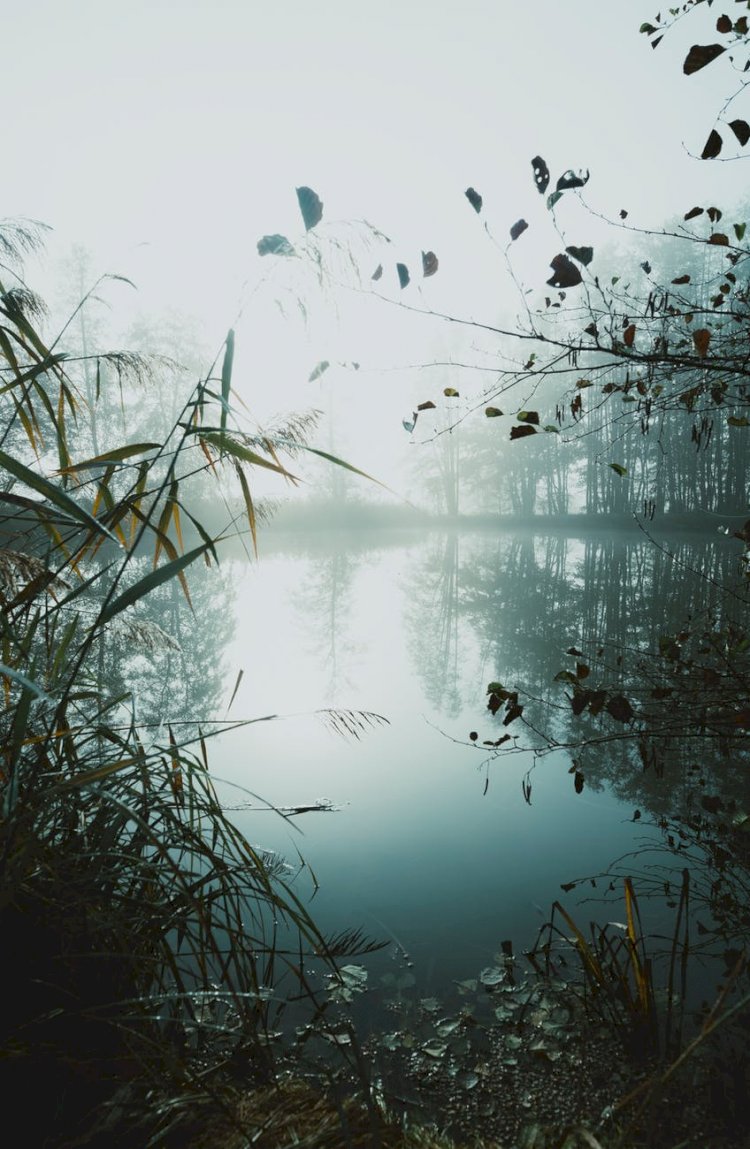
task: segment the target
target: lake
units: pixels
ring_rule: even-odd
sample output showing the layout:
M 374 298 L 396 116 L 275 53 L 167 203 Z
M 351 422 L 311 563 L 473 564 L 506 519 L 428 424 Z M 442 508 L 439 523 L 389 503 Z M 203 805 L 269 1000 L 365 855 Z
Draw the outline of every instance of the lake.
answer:
M 732 582 L 738 562 L 738 546 L 725 538 L 671 538 L 636 532 L 625 536 L 475 532 L 265 534 L 258 563 L 235 559 L 223 564 L 226 591 L 211 602 L 231 636 L 223 654 L 223 694 L 232 719 L 280 716 L 221 736 L 212 746 L 211 764 L 221 796 L 252 843 L 282 854 L 295 869 L 301 856 L 314 873 L 295 879 L 299 896 L 314 894 L 310 910 L 328 932 L 356 926 L 390 944 L 375 966 L 407 954 L 421 991 L 439 994 L 454 980 L 478 976 L 508 940 L 519 953 L 530 946 L 558 897 L 577 921 L 623 919 L 620 876 L 680 865 L 664 855 L 666 820 L 686 799 L 690 769 L 680 754 L 650 772 L 627 738 L 628 724 L 605 713 L 583 723 L 594 744 L 579 746 L 585 730 L 571 712 L 569 682 L 554 680 L 562 670 L 616 683 L 637 681 L 640 653 L 683 626 L 687 617 L 733 609 L 715 584 Z M 518 691 L 524 715 L 504 725 L 505 705 L 493 716 L 486 707 L 490 681 Z M 342 736 L 331 717 L 314 712 L 330 709 L 376 713 L 388 723 L 364 720 L 360 737 Z M 607 878 L 562 892 L 561 885 L 601 873 L 633 851 L 619 866 L 615 891 L 606 902 Z M 276 807 L 331 806 L 287 819 L 261 808 L 263 801 Z M 659 926 L 665 907 L 653 904 L 649 926 Z M 511 735 L 498 749 L 481 745 Z

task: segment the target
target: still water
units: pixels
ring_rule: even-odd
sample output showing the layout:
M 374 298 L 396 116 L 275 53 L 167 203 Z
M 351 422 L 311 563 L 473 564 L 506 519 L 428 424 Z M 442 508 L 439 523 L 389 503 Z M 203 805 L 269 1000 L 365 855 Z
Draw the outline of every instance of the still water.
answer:
M 409 954 L 423 990 L 436 993 L 452 979 L 474 977 L 509 939 L 518 953 L 531 945 L 557 897 L 580 919 L 616 917 L 621 912 L 599 899 L 606 881 L 563 894 L 561 884 L 607 870 L 614 860 L 653 840 L 661 793 L 651 792 L 614 747 L 546 749 L 546 737 L 564 744 L 576 736 L 564 685 L 553 681 L 558 670 L 572 666 L 568 648 L 590 652 L 605 641 L 608 654 L 642 645 L 693 608 L 710 584 L 674 563 L 645 538 L 599 540 L 481 533 L 357 537 L 343 532 L 312 536 L 267 536 L 259 563 L 233 560 L 230 580 L 231 639 L 224 653 L 226 703 L 242 673 L 228 715 L 237 719 L 280 716 L 222 736 L 214 745 L 211 762 L 225 804 L 239 808 L 234 816 L 252 843 L 282 854 L 294 866 L 302 855 L 319 885 L 310 909 L 328 932 L 355 926 Z M 490 680 L 518 690 L 536 732 L 518 721 L 505 726 L 485 708 Z M 320 709 L 375 712 L 388 722 L 367 724 L 360 738 L 340 736 Z M 713 542 L 684 544 L 703 571 L 733 560 Z M 263 807 L 315 806 L 319 801 L 336 807 L 286 819 Z M 514 735 L 496 754 L 481 745 L 506 733 Z M 298 877 L 299 895 L 312 893 L 310 877 Z M 574 785 L 573 762 L 586 780 L 580 793 Z

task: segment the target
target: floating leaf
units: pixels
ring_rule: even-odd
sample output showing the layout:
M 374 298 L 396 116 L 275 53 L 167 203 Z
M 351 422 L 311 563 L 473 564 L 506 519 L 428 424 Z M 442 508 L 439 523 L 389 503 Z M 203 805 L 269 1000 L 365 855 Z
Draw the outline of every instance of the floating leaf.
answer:
M 380 280 L 383 274 L 383 265 L 380 263 L 371 277 L 372 281 L 376 281 Z
M 624 220 L 628 217 L 628 211 L 625 209 L 621 209 L 619 213 L 620 218 Z
M 422 1052 L 431 1057 L 437 1059 L 441 1058 L 446 1052 L 448 1047 L 446 1043 L 432 1039 L 420 1047 Z
M 323 205 L 317 194 L 311 188 L 304 186 L 296 188 L 296 192 L 305 228 L 308 232 L 319 223 L 322 218 L 323 210 Z
M 396 265 L 400 286 L 403 290 L 410 282 L 410 277 L 408 269 L 404 263 L 397 263 Z
M 569 169 L 558 179 L 555 190 L 560 191 L 583 187 L 587 182 L 589 178 L 589 171 L 581 172 L 577 173 Z
M 471 205 L 477 213 L 481 212 L 483 201 L 482 196 L 472 187 L 468 187 L 465 192 L 465 195 Z
M 585 780 L 583 773 L 580 770 L 576 769 L 574 773 L 574 785 L 575 791 L 578 795 L 583 792 Z
M 623 336 L 624 343 L 628 347 L 632 347 L 635 338 L 636 328 L 634 324 L 630 324 L 625 330 Z
M 557 254 L 550 263 L 554 274 L 547 280 L 547 284 L 555 288 L 561 289 L 574 287 L 582 282 L 582 276 L 578 269 L 565 254 Z
M 741 146 L 745 146 L 750 138 L 750 126 L 745 120 L 739 119 L 731 121 L 728 125 L 735 135 Z
M 711 338 L 711 332 L 706 329 L 700 329 L 693 332 L 693 342 L 697 353 L 701 358 L 707 355 L 709 345 Z
M 512 427 L 510 433 L 510 439 L 513 440 L 519 439 L 536 433 L 536 427 L 526 424 L 517 425 Z
M 592 262 L 594 253 L 592 246 L 568 246 L 566 249 L 567 254 L 571 256 L 584 266 L 588 266 Z
M 671 281 L 673 285 L 684 285 L 690 282 L 691 278 L 690 274 L 686 273 L 675 278 Z
M 505 980 L 506 975 L 504 970 L 497 967 L 489 967 L 482 970 L 479 976 L 479 980 L 481 984 L 488 988 L 494 988 L 502 984 Z
M 283 235 L 277 234 L 263 236 L 257 244 L 258 255 L 262 256 L 273 254 L 288 256 L 296 255 L 295 250 L 288 240 Z
M 422 403 L 417 406 L 417 412 L 431 409 L 435 409 L 436 405 L 433 401 L 429 400 Z
M 617 475 L 622 477 L 627 475 L 627 468 L 622 465 L 618 463 L 610 463 L 609 466 Z
M 732 20 L 728 15 L 724 14 L 719 16 L 716 23 L 716 28 L 719 33 L 726 34 L 732 31 Z
M 513 241 L 517 240 L 524 231 L 528 229 L 528 223 L 521 217 L 510 229 L 511 240 Z
M 729 241 L 728 237 L 725 233 L 715 232 L 710 235 L 708 242 L 710 244 L 721 246 L 729 246 Z
M 716 158 L 721 152 L 723 143 L 721 135 L 714 129 L 712 129 L 700 157 L 705 160 Z
M 692 219 L 698 216 L 703 213 L 704 209 L 701 207 L 697 206 L 694 207 L 684 215 L 684 220 L 687 221 Z
M 424 252 L 423 250 L 422 255 L 423 278 L 429 277 L 433 275 L 437 272 L 439 264 L 438 258 L 434 252 L 430 251 Z
M 330 361 L 324 360 L 318 363 L 311 373 L 308 379 L 308 383 L 315 381 L 319 378 L 327 371 L 330 366 Z
M 536 156 L 531 160 L 535 185 L 540 194 L 544 194 L 549 184 L 550 178 L 549 170 L 545 161 L 541 156 Z
M 502 416 L 503 412 L 498 408 L 490 406 L 485 409 L 485 413 L 486 417 L 491 418 Z
M 683 70 L 684 74 L 689 75 L 694 73 L 709 64 L 726 50 L 722 45 L 716 43 L 709 45 L 693 45 L 683 63 Z
M 522 411 L 517 414 L 516 418 L 521 422 L 538 425 L 539 423 L 539 414 L 535 411 Z
M 444 396 L 451 398 L 455 397 L 459 397 L 459 391 L 452 387 L 446 387 L 443 392 Z

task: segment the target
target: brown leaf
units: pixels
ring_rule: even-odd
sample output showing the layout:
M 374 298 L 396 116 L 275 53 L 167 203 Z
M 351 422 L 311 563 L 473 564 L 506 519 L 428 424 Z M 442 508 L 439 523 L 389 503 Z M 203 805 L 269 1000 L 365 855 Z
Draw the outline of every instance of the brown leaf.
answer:
M 550 178 L 549 170 L 544 160 L 540 156 L 536 156 L 531 160 L 535 185 L 540 194 L 544 194 L 549 184 Z
M 719 133 L 715 129 L 711 131 L 700 157 L 705 160 L 716 158 L 721 151 L 723 142 Z
M 697 353 L 701 358 L 707 355 L 709 345 L 711 338 L 711 332 L 706 329 L 699 329 L 693 332 L 693 341 Z
M 691 278 L 689 274 L 686 273 L 675 278 L 671 282 L 675 285 L 683 285 L 689 283 Z
M 728 15 L 724 14 L 717 19 L 716 28 L 719 33 L 724 34 L 731 32 L 732 28 L 732 20 Z
M 694 207 L 684 215 L 684 220 L 687 221 L 692 219 L 698 216 L 703 213 L 704 209 L 701 207 Z
M 710 45 L 693 45 L 684 61 L 683 68 L 684 74 L 689 75 L 694 73 L 709 64 L 726 50 L 721 44 L 712 44 Z
M 548 285 L 560 289 L 575 287 L 583 281 L 580 271 L 565 254 L 557 254 L 550 263 L 554 273 L 552 277 L 546 281 Z
M 636 328 L 634 324 L 630 324 L 625 330 L 623 336 L 624 343 L 629 348 L 633 346 L 636 332 Z
M 709 238 L 708 243 L 721 246 L 729 246 L 729 241 L 728 237 L 725 233 L 713 232 Z
M 624 723 L 629 721 L 634 717 L 634 712 L 631 705 L 627 699 L 621 695 L 611 697 L 606 705 L 606 709 L 609 714 L 618 721 Z
M 436 405 L 433 401 L 429 400 L 419 404 L 417 407 L 417 411 L 422 411 L 431 409 L 435 409 Z
M 510 433 L 510 439 L 513 440 L 519 439 L 536 433 L 536 429 L 533 425 L 525 424 L 520 424 L 522 425 L 512 426 Z

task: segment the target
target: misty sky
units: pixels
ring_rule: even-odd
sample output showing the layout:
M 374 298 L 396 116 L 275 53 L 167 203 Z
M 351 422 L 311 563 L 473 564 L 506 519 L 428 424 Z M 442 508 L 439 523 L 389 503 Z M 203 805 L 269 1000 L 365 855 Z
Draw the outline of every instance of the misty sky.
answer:
M 204 317 L 212 339 L 224 331 L 269 265 L 256 255 L 257 238 L 272 231 L 297 236 L 301 227 L 294 186 L 311 185 L 325 202 L 325 222 L 366 218 L 392 236 L 407 259 L 430 247 L 441 255 L 440 276 L 416 289 L 430 305 L 451 306 L 486 295 L 489 253 L 462 192 L 471 183 L 485 195 L 487 217 L 504 237 L 516 218 L 541 212 L 528 161 L 540 152 L 555 174 L 572 167 L 591 169 L 587 200 L 610 217 L 626 206 L 634 222 L 652 227 L 700 202 L 728 203 L 742 196 L 744 164 L 703 164 L 688 155 L 700 151 L 728 85 L 724 60 L 689 78 L 680 71 L 687 44 L 710 40 L 714 10 L 685 21 L 653 52 L 638 25 L 655 14 L 647 0 L 540 0 L 530 5 L 511 0 L 379 0 L 375 3 L 352 0 L 205 0 L 177 3 L 166 0 L 29 0 L 3 7 L 4 142 L 3 214 L 35 217 L 53 226 L 52 252 L 60 256 L 76 241 L 94 250 L 97 268 L 126 274 L 138 282 L 140 307 L 176 306 Z M 254 380 L 265 378 L 278 348 L 279 330 L 269 332 L 276 345 L 261 349 L 266 320 L 257 320 L 243 341 L 254 345 Z M 328 355 L 327 334 L 309 334 L 295 369 L 304 383 L 316 356 Z M 539 275 L 553 252 L 530 226 L 525 252 L 537 252 L 530 274 Z M 582 244 L 598 234 L 593 224 L 571 239 Z M 350 330 L 341 346 L 358 351 Z M 299 389 L 290 388 L 289 402 L 299 402 Z

